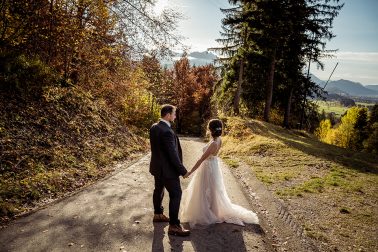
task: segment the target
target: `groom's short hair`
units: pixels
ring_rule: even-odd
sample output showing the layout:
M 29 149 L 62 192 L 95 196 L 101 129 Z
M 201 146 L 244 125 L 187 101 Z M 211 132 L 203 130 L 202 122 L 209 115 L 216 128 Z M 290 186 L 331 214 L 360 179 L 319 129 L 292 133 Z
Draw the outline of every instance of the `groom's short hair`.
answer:
M 162 106 L 161 111 L 161 117 L 165 117 L 168 114 L 172 114 L 174 110 L 175 112 L 176 108 L 176 107 L 172 105 L 168 104 L 166 104 Z

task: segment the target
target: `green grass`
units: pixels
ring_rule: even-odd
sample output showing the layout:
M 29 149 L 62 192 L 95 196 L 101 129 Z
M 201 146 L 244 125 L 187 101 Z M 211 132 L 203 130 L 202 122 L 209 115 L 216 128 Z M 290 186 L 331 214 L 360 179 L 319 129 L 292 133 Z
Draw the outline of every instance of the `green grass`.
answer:
M 224 162 L 230 167 L 235 168 L 239 167 L 240 163 L 239 165 L 239 161 L 236 160 L 229 157 L 223 157 Z
M 365 182 L 359 179 L 360 175 L 356 171 L 340 167 L 331 169 L 328 173 L 321 177 L 314 176 L 300 184 L 277 191 L 277 194 L 284 196 L 292 196 L 294 195 L 301 196 L 305 193 L 321 193 L 327 190 L 331 190 L 335 187 L 341 188 L 345 192 L 352 192 L 350 193 L 358 192 L 363 193 L 365 186 L 364 187 Z
M 317 100 L 315 103 L 319 106 L 318 111 L 320 114 L 324 109 L 325 113 L 330 113 L 334 112 L 337 117 L 341 117 L 349 108 L 342 105 L 340 102 L 336 101 L 323 101 Z M 356 106 L 370 107 L 375 105 L 373 104 L 375 103 L 368 103 L 360 102 L 356 102 Z
M 318 112 L 321 113 L 324 109 L 325 113 L 330 113 L 334 112 L 337 117 L 341 117 L 348 109 L 348 107 L 345 107 L 338 102 L 317 101 L 316 102 L 316 103 L 319 107 Z
M 368 103 L 360 102 L 356 102 L 356 105 L 358 105 L 366 107 L 371 107 L 375 105 L 375 103 Z
M 360 248 L 365 251 L 374 251 L 378 249 L 378 242 L 375 235 L 378 218 L 376 211 L 378 207 L 378 159 L 376 155 L 360 152 L 355 152 L 320 142 L 313 136 L 303 132 L 292 130 L 287 130 L 271 124 L 255 120 L 233 117 L 224 119 L 228 134 L 223 138 L 223 146 L 221 154 L 231 160 L 238 160 L 249 165 L 252 171 L 267 187 L 271 191 L 289 205 L 294 215 L 301 217 L 303 227 L 308 224 L 311 228 L 305 233 L 314 240 L 325 241 L 325 236 L 330 244 L 342 251 L 347 250 L 349 246 L 355 245 L 357 250 Z M 354 240 L 348 237 L 348 230 L 353 230 Z

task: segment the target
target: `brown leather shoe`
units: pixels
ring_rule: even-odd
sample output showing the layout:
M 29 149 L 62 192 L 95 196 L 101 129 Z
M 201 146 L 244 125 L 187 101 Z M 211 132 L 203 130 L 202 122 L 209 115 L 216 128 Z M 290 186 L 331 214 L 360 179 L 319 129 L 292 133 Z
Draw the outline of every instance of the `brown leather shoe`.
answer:
M 169 222 L 170 219 L 166 216 L 163 214 L 154 214 L 153 222 Z
M 188 230 L 184 229 L 181 225 L 169 225 L 168 233 L 169 235 L 182 236 L 189 236 L 190 234 L 190 230 Z

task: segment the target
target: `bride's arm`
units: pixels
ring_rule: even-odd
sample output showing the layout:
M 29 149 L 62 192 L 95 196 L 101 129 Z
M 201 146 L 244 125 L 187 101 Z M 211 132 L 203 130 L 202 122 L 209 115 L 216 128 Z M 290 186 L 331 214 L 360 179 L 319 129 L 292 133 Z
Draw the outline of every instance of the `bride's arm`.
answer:
M 206 160 L 210 155 L 215 153 L 218 147 L 216 142 L 212 142 L 205 152 L 203 154 L 199 160 L 196 163 L 190 171 L 184 176 L 185 178 L 189 176 L 196 170 L 198 169 L 198 168 L 204 160 Z

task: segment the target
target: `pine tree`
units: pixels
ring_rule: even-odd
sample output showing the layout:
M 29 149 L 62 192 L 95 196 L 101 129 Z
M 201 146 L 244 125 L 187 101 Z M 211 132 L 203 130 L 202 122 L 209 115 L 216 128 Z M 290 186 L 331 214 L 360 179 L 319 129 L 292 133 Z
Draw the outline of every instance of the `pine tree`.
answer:
M 210 50 L 220 53 L 221 57 L 219 61 L 225 65 L 224 68 L 228 68 L 232 66 L 238 65 L 238 77 L 232 101 L 233 111 L 234 114 L 239 114 L 239 106 L 240 100 L 242 93 L 242 86 L 244 78 L 244 70 L 245 60 L 243 54 L 243 46 L 245 46 L 247 34 L 247 29 L 244 23 L 243 18 L 243 11 L 239 1 L 230 1 L 230 3 L 235 4 L 239 4 L 237 7 L 226 9 L 220 9 L 226 16 L 222 22 L 222 27 L 223 31 L 221 33 L 222 38 L 216 40 L 223 45 L 223 47 L 215 48 L 210 48 Z
M 271 106 L 275 106 L 285 111 L 284 125 L 288 127 L 293 105 L 296 112 L 306 107 L 312 110 L 312 105 L 307 103 L 307 98 L 321 92 L 303 71 L 304 66 L 308 60 L 321 64 L 321 58 L 327 52 L 324 52 L 325 40 L 330 39 L 334 36 L 331 31 L 333 20 L 337 15 L 342 6 L 337 4 L 338 0 L 332 1 L 326 0 L 298 1 L 290 0 L 280 1 L 266 0 L 256 1 L 230 1 L 231 4 L 238 4 L 237 7 L 228 9 L 226 17 L 223 21 L 224 31 L 221 35 L 223 39 L 218 40 L 223 46 L 217 50 L 228 56 L 223 59 L 225 72 L 221 86 L 222 92 L 222 99 L 229 99 L 233 97 L 234 112 L 239 112 L 235 100 L 240 93 L 251 114 L 262 111 L 255 111 L 262 106 L 259 105 L 264 102 L 263 116 L 268 122 Z M 233 91 L 234 95 L 226 94 Z M 337 3 L 332 6 L 331 2 Z

